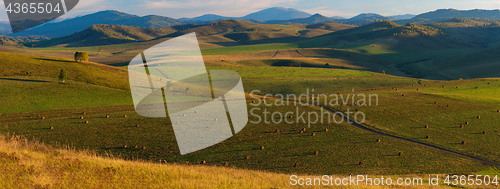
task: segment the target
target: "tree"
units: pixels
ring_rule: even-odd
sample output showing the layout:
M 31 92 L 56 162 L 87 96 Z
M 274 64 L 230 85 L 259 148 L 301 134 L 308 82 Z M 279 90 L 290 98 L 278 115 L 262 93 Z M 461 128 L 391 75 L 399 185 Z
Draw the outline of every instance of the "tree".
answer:
M 59 79 L 60 80 L 64 83 L 68 76 L 67 71 L 67 70 L 63 68 L 63 69 L 60 70 Z
M 76 52 L 75 53 L 74 58 L 75 62 L 80 62 L 82 57 L 82 52 L 78 51 Z
M 75 53 L 74 58 L 76 62 L 87 62 L 89 61 L 89 57 L 87 52 L 84 52 L 78 51 L 76 52 Z

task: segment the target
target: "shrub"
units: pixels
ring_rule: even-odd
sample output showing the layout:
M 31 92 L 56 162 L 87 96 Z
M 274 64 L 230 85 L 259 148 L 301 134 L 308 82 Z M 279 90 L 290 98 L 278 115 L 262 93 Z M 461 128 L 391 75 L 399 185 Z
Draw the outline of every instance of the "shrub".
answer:
M 67 71 L 67 70 L 63 68 L 63 69 L 60 70 L 59 76 L 59 80 L 60 80 L 64 83 L 68 76 Z

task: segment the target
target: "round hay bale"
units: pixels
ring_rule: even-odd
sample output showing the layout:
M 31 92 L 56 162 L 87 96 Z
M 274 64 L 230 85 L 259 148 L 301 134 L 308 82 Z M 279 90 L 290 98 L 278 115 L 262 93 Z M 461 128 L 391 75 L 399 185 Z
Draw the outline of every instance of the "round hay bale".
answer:
M 204 160 L 199 163 L 201 164 L 206 164 L 206 161 Z
M 188 114 L 183 114 L 184 117 L 188 116 L 186 115 Z
M 442 88 L 445 88 L 445 86 L 442 86 Z
M 260 149 L 263 150 L 266 148 L 263 146 L 261 146 Z
M 314 155 L 319 155 L 319 153 L 320 152 L 316 151 L 315 150 Z
M 141 126 L 139 125 L 138 123 L 136 126 L 137 128 Z
M 251 101 L 251 103 L 255 103 L 255 101 Z
M 85 115 L 87 113 L 85 112 L 81 113 Z
M 218 121 L 218 118 L 215 118 L 214 121 Z
M 110 116 L 108 115 L 106 115 L 106 118 L 110 118 Z
M 425 85 L 423 86 L 427 87 L 427 85 Z
M 497 110 L 497 113 L 500 113 L 500 110 Z
M 419 88 L 417 88 L 417 91 L 419 91 Z
M 381 142 L 381 139 L 377 139 L 376 143 L 377 142 Z
M 477 115 L 477 119 L 480 119 L 482 117 L 478 116 Z
M 425 128 L 429 128 L 429 126 L 427 125 L 425 125 Z
M 168 162 L 165 160 L 163 160 L 160 162 L 166 164 Z
M 305 132 L 306 130 L 306 128 L 304 128 L 301 130 Z
M 430 139 L 431 137 L 430 136 L 426 136 L 426 139 Z
M 323 131 L 327 132 L 330 130 L 326 129 Z
M 83 115 L 82 117 L 81 115 L 80 119 L 84 119 Z
M 311 136 L 315 136 L 315 133 L 312 133 Z
M 437 100 L 435 103 L 434 101 L 434 104 L 438 104 Z
M 291 115 L 289 116 L 287 117 L 289 118 L 293 118 L 293 116 Z
M 361 160 L 359 163 L 359 165 L 363 165 L 364 164 Z
M 127 148 L 129 146 L 125 145 L 124 144 L 123 148 Z
M 402 152 L 400 152 L 399 151 L 398 156 L 402 156 Z
M 224 165 L 225 167 L 229 166 L 229 163 L 225 162 Z
M 450 105 L 447 105 L 447 107 L 450 107 Z
M 51 126 L 50 129 L 53 130 L 55 128 Z
M 466 143 L 466 141 L 462 141 L 462 143 L 460 144 L 465 145 Z
M 456 88 L 457 89 L 459 89 L 458 85 Z
M 277 128 L 275 132 L 278 133 L 281 131 L 278 129 Z
M 397 87 L 395 90 L 398 91 Z
M 411 86 L 414 87 L 414 85 Z
M 299 167 L 299 165 L 300 164 L 296 163 L 295 162 L 294 167 Z
M 303 131 L 298 132 L 301 134 L 305 132 Z
M 124 115 L 125 118 L 127 118 L 127 115 Z
M 146 148 L 147 147 L 142 147 L 142 150 L 145 150 Z
M 43 120 L 45 120 L 45 117 L 40 118 Z
M 134 148 L 138 148 L 137 144 L 136 146 L 135 144 Z
M 460 128 L 464 128 L 464 125 L 461 125 Z
M 469 125 L 469 122 L 464 123 L 467 125 Z
M 475 89 L 478 89 L 480 87 L 476 86 Z
M 90 121 L 85 121 L 85 124 L 88 124 L 89 122 Z
M 487 134 L 486 130 L 485 132 L 484 130 L 482 134 Z
M 250 156 L 246 156 L 245 159 L 248 160 L 250 159 Z
M 405 95 L 406 94 L 402 94 L 403 98 Z

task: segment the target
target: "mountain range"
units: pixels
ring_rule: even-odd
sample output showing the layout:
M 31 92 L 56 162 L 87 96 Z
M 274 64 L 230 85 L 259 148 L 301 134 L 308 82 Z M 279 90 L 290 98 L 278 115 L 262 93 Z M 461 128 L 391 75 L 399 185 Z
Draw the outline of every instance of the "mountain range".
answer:
M 320 23 L 335 22 L 359 26 L 369 24 L 381 20 L 388 20 L 393 21 L 399 24 L 416 23 L 428 23 L 444 21 L 454 17 L 465 18 L 477 18 L 500 19 L 500 14 L 499 10 L 469 10 L 465 11 L 452 9 L 442 9 L 418 15 L 403 15 L 386 17 L 379 14 L 371 13 L 364 13 L 348 19 L 344 19 L 339 17 L 328 17 L 318 14 L 312 15 L 308 13 L 294 9 L 275 7 L 249 14 L 245 16 L 236 18 L 231 17 L 227 17 L 211 14 L 193 18 L 185 18 L 177 19 L 154 15 L 142 16 L 133 15 L 113 10 L 103 11 L 58 22 L 49 23 L 32 29 L 13 34 L 9 34 L 11 36 L 30 36 L 35 35 L 53 38 L 58 37 L 67 36 L 84 30 L 97 24 L 133 26 L 144 28 L 161 28 L 178 25 L 199 24 L 205 24 L 210 23 L 216 20 L 227 19 L 232 19 L 243 20 L 249 22 L 265 24 L 313 24 Z M 10 27 L 6 24 L 0 24 L 0 34 L 7 34 Z

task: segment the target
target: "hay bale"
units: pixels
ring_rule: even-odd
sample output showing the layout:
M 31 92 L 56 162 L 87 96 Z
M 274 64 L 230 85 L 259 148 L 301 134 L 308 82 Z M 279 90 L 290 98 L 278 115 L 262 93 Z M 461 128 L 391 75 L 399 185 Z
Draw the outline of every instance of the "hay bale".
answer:
M 186 115 L 188 114 L 183 114 L 184 117 L 188 116 Z
M 80 119 L 84 119 L 83 115 L 82 117 L 81 115 Z
M 478 89 L 478 86 L 476 86 L 475 89 Z
M 145 150 L 146 148 L 147 147 L 142 147 L 142 150 Z
M 303 131 L 298 132 L 301 134 L 305 132 Z
M 447 105 L 447 107 L 450 107 L 450 105 Z
M 427 125 L 425 125 L 425 128 L 429 128 L 429 126 Z
M 125 118 L 127 118 L 127 115 L 124 115 Z
M 419 88 L 417 88 L 417 91 L 419 91 Z
M 465 145 L 466 143 L 466 141 L 462 141 L 462 143 L 460 144 Z
M 403 98 L 405 95 L 406 94 L 402 94 Z
M 482 134 L 487 134 L 486 130 L 485 132 L 484 130 Z
M 319 153 L 320 152 L 316 151 L 315 150 L 314 155 L 319 155 Z
M 275 132 L 278 133 L 281 131 L 278 129 L 277 128 Z
M 45 117 L 40 118 L 43 120 L 45 120 Z
M 293 116 L 291 115 L 289 116 L 287 117 L 289 118 L 293 118 Z
M 306 128 L 304 128 L 301 130 L 305 132 L 306 130 Z
M 326 129 L 323 131 L 327 132 L 330 130 Z
M 224 165 L 225 167 L 229 166 L 229 163 L 225 162 Z
M 467 125 L 469 125 L 469 122 L 464 123 Z
M 460 128 L 464 128 L 464 125 L 461 125 Z
M 110 116 L 108 115 L 106 115 L 106 118 L 110 118 Z
M 414 85 L 411 86 L 414 87 Z
M 294 167 L 299 167 L 299 165 L 300 164 L 296 163 L 295 162 Z
M 138 148 L 137 144 L 136 146 L 135 144 L 134 148 Z
M 251 103 L 255 103 L 255 101 L 251 101 Z
M 85 124 L 88 124 L 89 122 L 90 121 L 85 121 Z
M 445 88 L 445 86 L 442 86 L 442 88 Z
M 459 89 L 458 85 L 456 88 L 457 89 Z
M 399 151 L 398 156 L 402 156 L 402 152 L 400 152 Z
M 363 165 L 364 164 L 361 160 L 359 163 L 359 165 Z
M 482 117 L 478 116 L 477 115 L 477 119 L 480 119 Z
M 162 163 L 166 164 L 168 162 L 165 160 L 161 160 L 161 164 Z
M 434 104 L 438 104 L 437 100 L 435 103 L 434 101 Z
M 497 110 L 497 113 L 500 113 L 500 110 Z
M 315 133 L 312 133 L 311 136 L 315 136 Z
M 85 115 L 87 113 L 85 112 L 81 113 Z
M 127 148 L 129 146 L 125 145 L 124 144 L 123 148 Z
M 263 150 L 266 148 L 263 146 L 261 146 L 260 149 Z
M 426 139 L 430 139 L 431 137 L 430 136 L 426 136 Z
M 215 118 L 214 121 L 218 121 L 218 118 Z
M 51 126 L 50 129 L 53 130 L 55 128 Z
M 398 91 L 397 87 L 395 90 Z
M 377 142 L 381 142 L 381 139 L 377 139 L 376 143 Z
M 246 156 L 245 159 L 248 160 L 250 159 L 250 156 Z
M 206 164 L 206 161 L 204 160 L 199 163 L 201 164 Z

